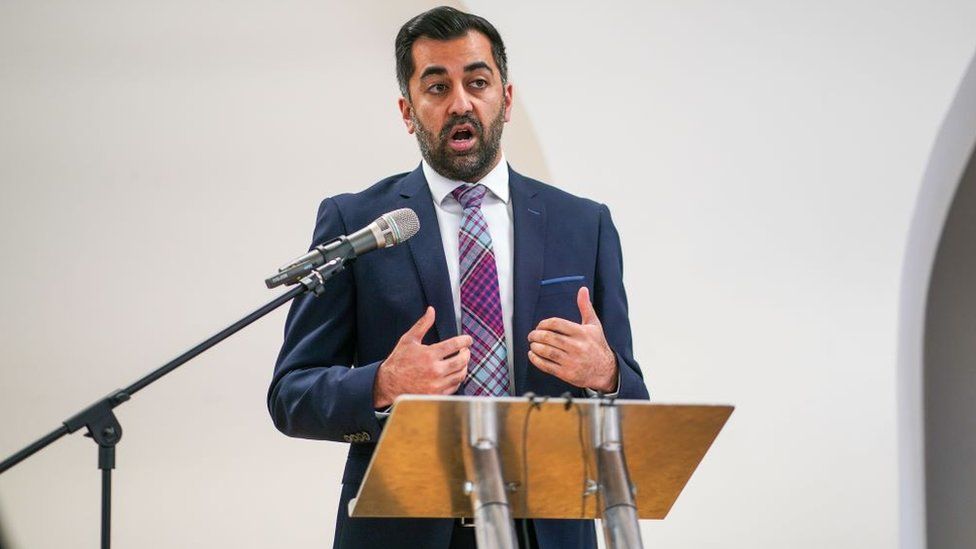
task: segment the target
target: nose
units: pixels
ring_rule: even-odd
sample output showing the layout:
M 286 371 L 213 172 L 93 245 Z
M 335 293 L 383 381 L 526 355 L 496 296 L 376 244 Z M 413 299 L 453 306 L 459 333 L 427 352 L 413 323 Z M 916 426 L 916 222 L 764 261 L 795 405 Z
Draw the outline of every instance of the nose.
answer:
M 452 99 L 449 110 L 450 114 L 455 115 L 463 115 L 472 111 L 472 103 L 468 94 L 462 85 L 454 87 Z

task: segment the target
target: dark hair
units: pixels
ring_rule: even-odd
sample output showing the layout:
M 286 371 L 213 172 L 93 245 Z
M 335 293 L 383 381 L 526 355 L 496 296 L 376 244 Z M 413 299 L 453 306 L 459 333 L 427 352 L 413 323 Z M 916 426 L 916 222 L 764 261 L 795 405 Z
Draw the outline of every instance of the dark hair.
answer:
M 419 14 L 408 21 L 400 28 L 395 41 L 396 71 L 400 90 L 404 97 L 409 97 L 408 82 L 415 70 L 412 54 L 412 45 L 418 38 L 427 37 L 437 40 L 449 40 L 461 37 L 471 30 L 478 31 L 487 37 L 490 42 L 494 61 L 499 70 L 502 83 L 507 84 L 507 59 L 503 42 L 499 33 L 492 24 L 480 16 L 469 14 L 447 6 L 441 6 Z

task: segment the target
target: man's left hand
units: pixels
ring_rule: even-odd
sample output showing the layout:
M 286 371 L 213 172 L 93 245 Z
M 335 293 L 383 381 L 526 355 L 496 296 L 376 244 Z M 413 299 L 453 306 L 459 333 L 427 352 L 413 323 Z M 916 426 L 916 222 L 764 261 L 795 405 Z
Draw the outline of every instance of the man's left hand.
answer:
M 617 369 L 616 356 L 607 343 L 601 324 L 590 301 L 588 290 L 585 286 L 578 289 L 577 304 L 580 310 L 582 323 L 578 324 L 561 318 L 549 318 L 542 321 L 528 335 L 530 346 L 528 356 L 534 366 L 575 386 L 610 393 L 617 390 Z

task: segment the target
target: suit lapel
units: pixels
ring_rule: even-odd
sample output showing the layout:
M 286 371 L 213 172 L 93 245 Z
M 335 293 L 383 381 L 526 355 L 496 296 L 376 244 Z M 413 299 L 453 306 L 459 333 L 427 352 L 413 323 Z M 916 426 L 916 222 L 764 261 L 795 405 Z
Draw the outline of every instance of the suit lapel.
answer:
M 446 340 L 457 335 L 453 298 L 439 227 L 431 193 L 420 166 L 402 180 L 400 194 L 405 200 L 404 206 L 412 209 L 417 214 L 420 225 L 420 231 L 407 241 L 428 304 L 434 307 L 436 312 L 435 326 L 439 340 Z
M 514 231 L 514 257 L 513 266 L 514 290 L 513 303 L 514 307 L 513 324 L 515 383 L 513 395 L 521 395 L 526 389 L 526 381 L 528 369 L 528 348 L 527 335 L 534 327 L 532 323 L 535 311 L 543 268 L 543 260 L 546 226 L 545 204 L 538 195 L 538 185 L 510 169 L 509 183 L 512 200 Z

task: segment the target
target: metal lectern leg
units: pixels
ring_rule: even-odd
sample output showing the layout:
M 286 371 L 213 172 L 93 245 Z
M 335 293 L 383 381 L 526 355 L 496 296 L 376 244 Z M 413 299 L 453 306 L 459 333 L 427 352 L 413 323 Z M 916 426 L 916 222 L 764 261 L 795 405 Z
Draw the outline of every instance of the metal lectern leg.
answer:
M 498 447 L 497 413 L 494 402 L 488 399 L 472 402 L 469 408 L 468 439 L 465 448 L 465 464 L 469 480 L 465 488 L 470 495 L 474 511 L 476 540 L 478 548 L 499 549 L 517 549 L 517 542 L 511 512 L 507 499 L 502 473 Z
M 634 488 L 630 482 L 625 459 L 620 425 L 619 408 L 612 404 L 599 406 L 593 416 L 594 440 L 596 445 L 599 491 L 602 502 L 602 512 L 603 526 L 607 549 L 634 549 L 643 547 L 640 534 L 638 517 L 635 500 Z

